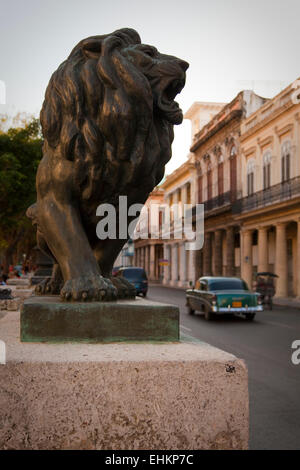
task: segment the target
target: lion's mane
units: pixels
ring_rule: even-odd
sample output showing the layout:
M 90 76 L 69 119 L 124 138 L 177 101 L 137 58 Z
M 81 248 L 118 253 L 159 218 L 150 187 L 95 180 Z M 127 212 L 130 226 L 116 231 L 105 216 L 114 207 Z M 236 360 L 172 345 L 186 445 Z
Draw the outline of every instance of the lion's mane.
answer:
M 138 33 L 131 29 L 122 29 L 108 35 L 89 37 L 78 44 L 67 58 L 52 75 L 46 93 L 40 117 L 44 139 L 44 153 L 53 158 L 60 158 L 72 161 L 76 169 L 74 179 L 74 188 L 83 200 L 88 201 L 96 198 L 98 203 L 116 198 L 118 194 L 128 194 L 128 187 L 144 184 L 145 197 L 161 179 L 164 173 L 164 166 L 171 156 L 170 146 L 173 139 L 172 125 L 153 115 L 153 100 L 151 87 L 148 81 L 132 62 L 126 59 L 121 52 L 122 48 L 141 43 Z M 151 148 L 147 154 L 147 147 Z

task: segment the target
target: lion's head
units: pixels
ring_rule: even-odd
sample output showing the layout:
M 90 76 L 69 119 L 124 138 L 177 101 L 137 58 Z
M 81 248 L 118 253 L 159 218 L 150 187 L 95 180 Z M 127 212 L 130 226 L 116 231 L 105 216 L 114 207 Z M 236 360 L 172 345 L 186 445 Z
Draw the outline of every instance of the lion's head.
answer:
M 138 33 L 131 29 L 120 29 L 109 35 L 89 37 L 80 42 L 53 75 L 48 86 L 41 114 L 41 121 L 45 142 L 45 152 L 50 152 L 75 162 L 79 169 L 77 181 L 81 191 L 85 191 L 86 197 L 92 197 L 95 186 L 102 182 L 107 187 L 127 194 L 129 185 L 138 185 L 147 176 L 147 192 L 151 190 L 163 176 L 164 166 L 171 156 L 170 148 L 173 138 L 172 125 L 182 123 L 182 112 L 174 99 L 184 86 L 187 63 L 175 57 L 161 54 L 154 47 L 142 44 Z

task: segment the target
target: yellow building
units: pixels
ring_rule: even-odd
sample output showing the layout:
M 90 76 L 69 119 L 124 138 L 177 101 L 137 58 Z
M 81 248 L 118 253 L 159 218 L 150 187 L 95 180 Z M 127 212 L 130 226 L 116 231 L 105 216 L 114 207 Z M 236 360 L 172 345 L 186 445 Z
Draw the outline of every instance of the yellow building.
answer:
M 157 241 L 139 241 L 134 243 L 138 249 L 148 246 L 149 253 L 138 251 L 136 259 L 147 269 L 153 279 L 163 278 L 164 285 L 185 287 L 202 275 L 240 275 L 252 288 L 256 272 L 271 271 L 279 276 L 276 282 L 276 293 L 277 297 L 300 296 L 300 103 L 294 82 L 272 99 L 265 99 L 250 91 L 242 91 L 228 104 L 195 102 L 184 116 L 192 122 L 192 143 L 187 161 L 165 179 L 160 188 L 166 206 L 190 204 L 203 204 L 205 211 L 204 223 L 205 239 L 203 248 L 198 251 L 185 251 L 185 239 L 174 239 L 174 220 L 171 221 L 171 238 Z M 154 255 L 153 244 L 159 245 L 159 255 Z M 164 269 L 157 267 L 158 261 L 163 256 Z
M 192 144 L 190 150 L 194 155 L 194 160 L 197 173 L 197 188 L 196 203 L 204 205 L 204 227 L 205 233 L 204 247 L 196 255 L 196 265 L 195 277 L 197 278 L 203 275 L 213 276 L 228 275 L 240 275 L 240 222 L 234 219 L 232 209 L 235 202 L 240 196 L 242 191 L 242 176 L 240 142 L 240 135 L 241 123 L 267 101 L 251 91 L 242 91 L 229 103 L 221 107 L 211 120 L 192 135 Z M 193 121 L 197 121 L 197 111 L 191 115 L 190 110 L 185 114 L 192 119 L 192 128 L 194 128 Z M 194 110 L 194 105 L 190 108 Z
M 144 212 L 141 216 L 137 225 L 134 243 L 134 265 L 145 269 L 145 270 L 150 281 L 162 281 L 163 273 L 163 268 L 161 260 L 163 259 L 163 242 L 161 238 L 162 219 L 164 200 L 164 193 L 161 187 L 156 187 L 149 196 L 145 204 Z M 151 210 L 155 204 L 157 210 Z
M 195 252 L 186 250 L 185 247 L 186 240 L 182 232 L 183 237 L 177 240 L 174 236 L 174 213 L 170 210 L 170 230 L 169 237 L 163 240 L 164 252 L 164 259 L 166 263 L 164 270 L 163 283 L 166 285 L 184 287 L 188 286 L 189 281 L 194 281 L 195 265 Z M 190 204 L 192 208 L 196 203 L 196 171 L 192 154 L 189 159 L 166 178 L 161 187 L 164 191 L 164 200 L 167 207 L 171 208 L 178 205 L 178 217 L 181 218 L 184 212 L 184 205 Z
M 276 295 L 280 297 L 295 296 L 300 296 L 300 154 L 299 139 L 300 105 L 296 97 L 295 90 L 292 84 L 267 102 L 242 122 L 240 139 L 241 151 L 241 180 L 242 198 L 236 202 L 233 208 L 234 218 L 241 226 L 241 276 L 251 285 L 255 271 L 272 271 L 278 275 L 276 286 Z

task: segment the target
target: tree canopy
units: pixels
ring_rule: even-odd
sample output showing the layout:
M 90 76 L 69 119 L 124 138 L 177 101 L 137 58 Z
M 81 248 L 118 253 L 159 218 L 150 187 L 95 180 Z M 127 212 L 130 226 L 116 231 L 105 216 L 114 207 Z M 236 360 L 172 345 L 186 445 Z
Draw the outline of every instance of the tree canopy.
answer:
M 25 214 L 28 207 L 36 200 L 35 179 L 37 167 L 42 156 L 42 141 L 39 120 L 32 118 L 28 121 L 22 123 L 22 127 L 11 127 L 6 131 L 0 130 L 0 252 L 4 253 L 7 262 L 11 262 L 10 258 L 19 243 L 29 237 L 33 238 L 34 231 L 31 226 L 31 222 L 27 218 Z

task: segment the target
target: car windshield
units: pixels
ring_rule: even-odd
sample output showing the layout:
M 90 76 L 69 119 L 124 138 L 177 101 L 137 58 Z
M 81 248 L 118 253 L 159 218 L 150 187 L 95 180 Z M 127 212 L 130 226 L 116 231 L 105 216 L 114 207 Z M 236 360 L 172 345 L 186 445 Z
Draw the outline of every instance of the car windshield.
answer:
M 133 269 L 126 269 L 122 271 L 122 275 L 127 279 L 132 280 L 141 279 L 145 280 L 147 279 L 145 271 L 142 269 L 137 269 L 131 268 Z
M 226 290 L 249 290 L 247 285 L 243 280 L 237 279 L 222 279 L 218 280 L 213 280 L 209 282 L 209 290 L 211 291 Z

